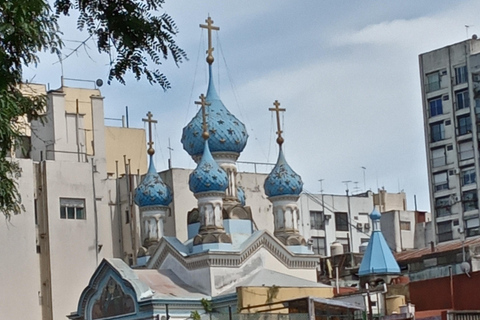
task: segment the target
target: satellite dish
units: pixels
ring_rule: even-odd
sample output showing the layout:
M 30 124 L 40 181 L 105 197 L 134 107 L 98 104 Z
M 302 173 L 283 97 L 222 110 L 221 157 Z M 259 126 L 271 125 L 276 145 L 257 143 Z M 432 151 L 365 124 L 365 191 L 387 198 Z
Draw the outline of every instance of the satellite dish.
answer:
M 101 87 L 103 84 L 103 80 L 102 79 L 98 79 L 95 81 L 96 85 L 96 86 Z

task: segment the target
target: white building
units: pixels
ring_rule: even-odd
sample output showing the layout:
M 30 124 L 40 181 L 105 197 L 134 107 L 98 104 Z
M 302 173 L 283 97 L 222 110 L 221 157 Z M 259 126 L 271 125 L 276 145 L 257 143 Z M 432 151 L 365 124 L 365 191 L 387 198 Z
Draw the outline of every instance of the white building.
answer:
M 419 56 L 426 148 L 428 170 L 429 174 L 430 198 L 433 219 L 435 227 L 435 241 L 440 242 L 462 238 L 462 233 L 466 238 L 480 234 L 478 202 L 479 142 L 478 136 L 479 132 L 478 124 L 480 117 L 480 42 L 474 35 L 473 39 L 468 40 L 425 53 Z

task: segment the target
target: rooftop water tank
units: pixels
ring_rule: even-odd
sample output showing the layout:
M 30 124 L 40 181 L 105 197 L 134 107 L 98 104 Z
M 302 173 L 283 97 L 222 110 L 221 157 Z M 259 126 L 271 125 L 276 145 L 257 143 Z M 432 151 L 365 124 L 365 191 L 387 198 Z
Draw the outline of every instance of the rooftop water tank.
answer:
M 330 248 L 331 256 L 339 255 L 344 253 L 343 245 L 339 242 L 338 241 L 335 241 L 331 244 Z

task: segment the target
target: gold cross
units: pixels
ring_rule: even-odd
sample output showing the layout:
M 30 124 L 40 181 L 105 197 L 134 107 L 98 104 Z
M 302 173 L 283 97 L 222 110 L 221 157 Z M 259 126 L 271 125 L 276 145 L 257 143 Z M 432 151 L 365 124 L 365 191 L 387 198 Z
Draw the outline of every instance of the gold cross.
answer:
M 152 126 L 151 128 L 152 123 L 157 123 L 157 121 L 152 119 L 153 114 L 149 111 L 147 114 L 147 119 L 142 119 L 142 121 L 147 122 L 148 122 L 149 136 L 149 140 L 147 144 L 149 145 L 149 150 L 148 148 L 147 152 L 149 155 L 153 155 L 155 151 L 154 152 L 153 146 L 154 142 L 152 140 Z
M 206 116 L 207 116 L 206 112 L 205 107 L 210 105 L 210 103 L 206 101 L 204 94 L 199 95 L 200 101 L 195 101 L 195 104 L 200 105 L 201 105 L 202 110 L 203 130 L 202 136 L 206 141 L 209 137 Z
M 213 63 L 214 59 L 212 54 L 214 49 L 212 46 L 212 35 L 211 31 L 214 30 L 220 30 L 220 28 L 216 26 L 213 26 L 214 21 L 209 16 L 207 20 L 204 21 L 208 24 L 200 24 L 200 27 L 208 30 L 208 50 L 205 52 L 208 54 L 206 59 L 207 63 L 211 65 Z
M 286 109 L 284 108 L 279 108 L 280 104 L 278 101 L 279 100 L 275 100 L 273 104 L 276 107 L 274 108 L 269 108 L 269 111 L 275 111 L 276 113 L 277 123 L 277 127 L 278 131 L 277 132 L 278 136 L 277 139 L 277 143 L 281 146 L 284 140 L 281 135 L 283 131 L 281 130 L 280 121 L 280 114 L 278 114 L 282 111 L 286 111 Z

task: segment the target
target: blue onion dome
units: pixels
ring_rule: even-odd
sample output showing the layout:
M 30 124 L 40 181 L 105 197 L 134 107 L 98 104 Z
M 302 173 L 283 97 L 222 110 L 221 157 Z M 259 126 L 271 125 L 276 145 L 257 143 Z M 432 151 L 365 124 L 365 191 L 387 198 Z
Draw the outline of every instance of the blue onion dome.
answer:
M 370 213 L 370 217 L 372 221 L 379 220 L 380 220 L 381 216 L 380 212 L 379 212 L 375 209 Z
M 210 150 L 212 153 L 221 152 L 230 152 L 240 154 L 244 149 L 247 143 L 248 135 L 244 124 L 237 119 L 234 115 L 229 112 L 220 99 L 215 89 L 212 78 L 212 70 L 210 64 L 209 69 L 209 83 L 206 100 L 209 104 L 206 108 L 206 112 L 208 116 L 207 122 L 210 136 L 209 138 Z M 204 141 L 202 137 L 203 127 L 202 112 L 201 109 L 183 130 L 182 141 L 183 147 L 191 157 L 199 157 L 203 151 Z
M 203 155 L 195 170 L 190 174 L 189 183 L 190 190 L 195 194 L 203 192 L 225 192 L 228 186 L 228 177 L 226 173 L 216 162 L 213 158 L 209 149 L 209 139 L 204 141 L 204 148 Z
M 284 195 L 299 195 L 301 192 L 303 187 L 303 183 L 300 176 L 292 170 L 286 161 L 281 146 L 280 148 L 279 156 L 275 166 L 271 173 L 267 177 L 264 183 L 265 192 L 268 197 L 272 197 Z
M 243 187 L 238 186 L 237 189 L 237 198 L 241 205 L 244 206 L 245 206 L 246 200 L 245 192 L 243 188 Z
M 167 206 L 171 203 L 172 199 L 172 193 L 169 187 L 163 181 L 160 176 L 156 171 L 155 167 L 153 163 L 152 157 L 150 154 L 150 163 L 148 171 L 141 183 L 137 187 L 135 190 L 135 194 L 134 201 L 139 207 L 154 206 Z

